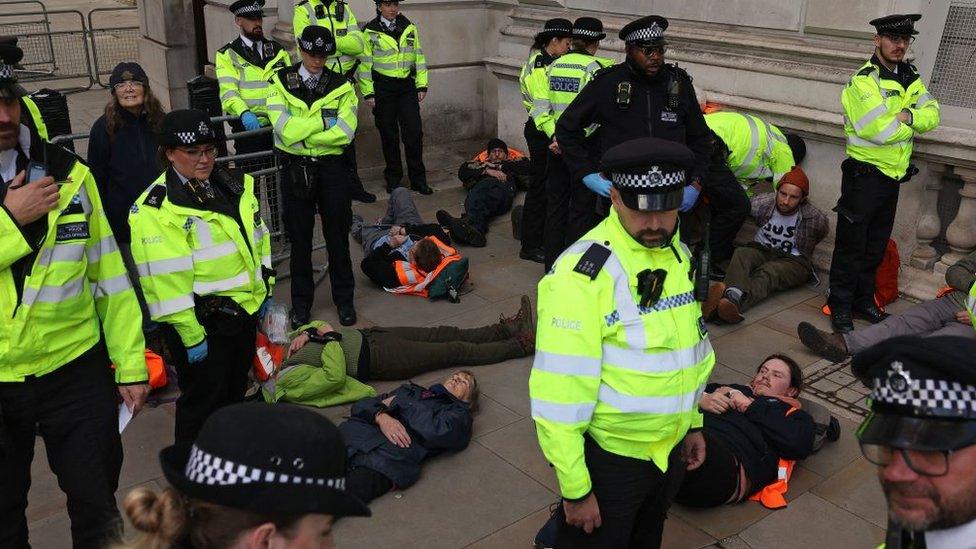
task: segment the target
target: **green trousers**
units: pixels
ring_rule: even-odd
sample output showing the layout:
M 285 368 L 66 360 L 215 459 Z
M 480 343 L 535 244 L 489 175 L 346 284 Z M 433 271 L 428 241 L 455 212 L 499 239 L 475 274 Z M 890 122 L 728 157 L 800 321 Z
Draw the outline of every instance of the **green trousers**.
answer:
M 728 287 L 734 287 L 742 290 L 743 296 L 740 302 L 740 312 L 744 312 L 773 293 L 800 286 L 809 279 L 811 272 L 810 262 L 802 256 L 795 256 L 754 243 L 736 248 L 726 272 L 725 282 Z

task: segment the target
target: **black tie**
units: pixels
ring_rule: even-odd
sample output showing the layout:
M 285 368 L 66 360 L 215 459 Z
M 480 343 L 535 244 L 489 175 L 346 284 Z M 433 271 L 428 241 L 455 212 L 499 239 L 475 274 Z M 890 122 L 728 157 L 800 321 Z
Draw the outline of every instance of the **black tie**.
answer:
M 254 58 L 258 60 L 262 60 L 261 49 L 258 42 L 253 42 L 252 45 L 252 51 Z

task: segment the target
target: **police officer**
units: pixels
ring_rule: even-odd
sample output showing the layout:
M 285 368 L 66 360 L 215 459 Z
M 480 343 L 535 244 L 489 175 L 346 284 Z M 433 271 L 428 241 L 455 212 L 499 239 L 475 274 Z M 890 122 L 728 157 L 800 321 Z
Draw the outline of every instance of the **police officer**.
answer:
M 976 339 L 950 336 L 929 337 L 901 336 L 886 341 L 855 355 L 852 364 L 853 371 L 871 390 L 871 413 L 858 429 L 857 434 L 863 455 L 878 467 L 878 475 L 887 500 L 889 519 L 885 547 L 889 549 L 953 549 L 973 546 L 976 539 L 976 474 L 976 382 Z
M 234 132 L 255 130 L 269 124 L 265 104 L 269 84 L 268 80 L 274 71 L 291 64 L 290 57 L 282 45 L 263 34 L 263 7 L 266 0 L 238 0 L 228 7 L 233 14 L 235 23 L 240 29 L 240 36 L 216 51 L 215 62 L 222 108 L 225 113 L 240 118 L 229 123 Z M 268 133 L 235 140 L 235 153 L 242 154 L 274 150 L 272 135 Z M 235 163 L 244 172 L 255 170 L 264 161 L 244 160 Z
M 366 48 L 365 38 L 359 27 L 358 21 L 351 7 L 343 0 L 302 0 L 295 5 L 293 16 L 293 29 L 297 41 L 307 26 L 318 25 L 327 28 L 333 37 L 337 48 L 327 57 L 326 67 L 335 72 L 342 74 L 352 82 Z M 343 157 L 349 176 L 352 199 L 366 203 L 375 202 L 377 196 L 366 191 L 359 176 L 355 145 L 354 141 L 345 147 Z
M 572 23 L 566 19 L 556 18 L 545 21 L 543 30 L 536 35 L 528 59 L 520 72 L 519 82 L 523 105 L 529 117 L 524 126 L 524 136 L 529 150 L 532 172 L 531 180 L 525 196 L 521 222 L 521 247 L 519 255 L 523 259 L 544 263 L 543 242 L 547 204 L 545 190 L 549 137 L 536 126 L 545 127 L 552 116 L 548 100 L 548 78 L 545 72 L 555 59 L 569 51 L 571 41 Z
M 22 122 L 26 127 L 31 128 L 45 141 L 49 140 L 47 128 L 39 109 L 30 96 L 25 95 L 19 99 L 23 115 Z M 14 36 L 0 36 L 0 45 L 7 45 L 16 47 L 18 43 L 18 37 Z M 21 68 L 19 64 L 14 64 L 15 70 L 19 70 Z
M 853 315 L 875 324 L 888 316 L 875 305 L 875 272 L 882 259 L 894 223 L 900 184 L 909 180 L 918 171 L 910 162 L 915 134 L 932 131 L 940 122 L 940 105 L 927 90 L 914 66 L 904 61 L 905 55 L 916 34 L 914 23 L 922 17 L 918 14 L 884 16 L 869 22 L 878 29 L 874 39 L 875 52 L 872 58 L 854 74 L 842 93 L 848 158 L 842 163 L 842 189 L 835 210 L 838 214 L 835 242 L 830 273 L 830 292 L 828 298 L 834 332 L 846 333 L 853 330 Z
M 268 101 L 270 115 L 275 131 L 275 143 L 282 156 L 285 221 L 291 244 L 290 268 L 293 323 L 296 327 L 308 323 L 313 302 L 314 286 L 311 260 L 312 242 L 316 209 L 320 216 L 330 263 L 329 271 L 333 301 L 337 306 L 340 323 L 345 326 L 356 323 L 353 295 L 355 283 L 351 263 L 348 235 L 352 220 L 348 172 L 343 161 L 343 153 L 352 141 L 358 124 L 357 117 L 358 98 L 348 79 L 325 66 L 327 59 L 336 52 L 336 43 L 328 29 L 314 24 L 305 28 L 298 40 L 302 61 L 278 72 L 272 78 L 272 91 Z
M 682 144 L 655 138 L 640 138 L 618 145 L 603 155 L 602 168 L 612 182 L 610 215 L 565 252 L 539 284 L 536 353 L 529 384 L 532 411 L 541 450 L 554 467 L 562 494 L 556 547 L 658 547 L 666 511 L 686 468 L 695 468 L 704 460 L 703 417 L 696 406 L 715 361 L 690 278 L 692 259 L 679 239 L 677 218 L 689 169 L 696 163 L 693 153 Z
M 400 142 L 402 138 L 411 188 L 422 194 L 429 195 L 434 191 L 428 186 L 423 158 L 423 135 L 419 104 L 427 94 L 428 72 L 417 26 L 399 12 L 399 0 L 377 0 L 376 4 L 378 15 L 363 29 L 366 45 L 358 73 L 360 90 L 367 104 L 372 108 L 376 126 L 379 131 L 385 163 L 384 176 L 388 193 L 399 187 L 403 174 L 400 156 Z
M 29 547 L 26 512 L 36 436 L 43 438 L 49 464 L 67 498 L 67 510 L 71 520 L 73 544 L 77 547 L 100 547 L 122 526 L 114 498 L 122 462 L 122 448 L 118 428 L 118 397 L 136 414 L 143 406 L 148 390 L 140 309 L 104 211 L 94 178 L 86 165 L 62 148 L 46 143 L 28 121 L 20 100 L 26 93 L 16 80 L 14 68 L 24 54 L 15 44 L 0 44 L 0 292 L 0 547 Z
M 590 17 L 582 17 L 573 22 L 571 51 L 552 63 L 546 70 L 548 85 L 545 108 L 550 114 L 537 121 L 537 128 L 545 133 L 550 142 L 547 163 L 546 198 L 547 209 L 543 242 L 546 270 L 550 268 L 561 252 L 596 224 L 595 196 L 582 185 L 577 177 L 572 177 L 562 157 L 555 135 L 555 124 L 577 96 L 592 80 L 597 71 L 613 64 L 613 60 L 595 55 L 602 39 L 606 37 L 601 20 Z M 588 128 L 585 135 L 590 136 L 594 129 Z
M 711 133 L 706 125 L 689 75 L 679 67 L 663 62 L 666 49 L 665 31 L 669 21 L 661 16 L 651 15 L 632 22 L 622 28 L 618 37 L 626 43 L 626 57 L 625 61 L 599 73 L 566 110 L 556 124 L 556 139 L 570 174 L 599 196 L 608 197 L 611 183 L 600 174 L 586 147 L 586 128 L 595 123 L 599 124 L 598 141 L 601 154 L 617 144 L 639 137 L 652 136 L 685 144 L 695 153 L 696 161 L 689 173 L 690 183 L 685 189 L 685 199 L 680 207 L 682 211 L 690 210 L 697 201 L 701 189 L 705 183 L 711 158 Z M 722 195 L 740 194 L 740 201 L 745 200 L 744 192 L 733 180 L 721 183 Z M 730 232 L 736 220 L 733 216 L 725 223 L 713 217 L 712 232 Z M 712 201 L 721 204 L 727 200 Z
M 133 253 L 147 305 L 153 320 L 174 327 L 184 348 L 174 351 L 181 394 L 176 404 L 175 438 L 179 442 L 193 441 L 207 417 L 220 407 L 243 400 L 254 355 L 257 320 L 274 282 L 270 261 L 270 236 L 262 219 L 252 177 L 214 169 L 217 135 L 205 112 L 191 109 L 169 112 L 161 121 L 158 141 L 169 166 L 136 201 L 129 214 Z
M 751 195 L 753 186 L 762 180 L 770 180 L 774 187 L 778 187 L 780 179 L 794 167 L 801 164 L 806 154 L 805 142 L 799 135 L 792 133 L 785 133 L 778 127 L 755 115 L 729 111 L 718 111 L 703 115 L 707 125 L 719 138 L 715 143 L 716 153 L 724 159 L 724 163 Z

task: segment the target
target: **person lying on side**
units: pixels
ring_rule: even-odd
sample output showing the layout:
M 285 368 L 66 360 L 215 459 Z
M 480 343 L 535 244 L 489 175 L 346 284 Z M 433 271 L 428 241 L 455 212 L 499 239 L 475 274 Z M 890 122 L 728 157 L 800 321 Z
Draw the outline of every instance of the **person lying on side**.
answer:
M 786 355 L 774 354 L 762 361 L 750 385 L 709 383 L 698 405 L 704 414 L 703 432 L 706 442 L 706 459 L 698 469 L 687 471 L 675 501 L 691 507 L 712 507 L 744 500 L 777 482 L 781 460 L 802 460 L 814 451 L 815 426 L 813 418 L 801 408 L 797 398 L 802 388 L 802 373 L 796 362 Z
M 394 489 L 404 489 L 414 484 L 419 478 L 423 461 L 428 457 L 446 451 L 457 452 L 467 447 L 472 436 L 473 414 L 477 409 L 479 391 L 476 379 L 470 371 L 460 370 L 428 388 L 412 383 L 406 383 L 390 393 L 361 400 L 352 406 L 350 418 L 338 426 L 347 446 L 347 463 L 346 488 L 349 493 L 366 503 Z

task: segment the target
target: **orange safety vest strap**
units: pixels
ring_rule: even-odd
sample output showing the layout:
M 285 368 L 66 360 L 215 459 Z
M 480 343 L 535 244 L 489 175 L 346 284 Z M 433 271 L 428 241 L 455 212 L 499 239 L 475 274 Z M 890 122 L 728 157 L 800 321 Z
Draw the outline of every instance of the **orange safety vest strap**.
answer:
M 395 266 L 400 286 L 393 288 L 384 288 L 391 293 L 415 295 L 427 297 L 428 293 L 426 288 L 440 273 L 449 263 L 462 259 L 456 249 L 444 243 L 434 236 L 430 236 L 425 239 L 430 239 L 438 246 L 442 257 L 441 261 L 435 269 L 429 273 L 425 273 L 415 265 L 407 261 L 396 261 Z
M 947 286 L 938 291 L 936 298 L 941 298 L 951 293 L 956 289 L 951 286 Z
M 759 502 L 765 507 L 771 509 L 777 509 L 788 506 L 785 495 L 788 490 L 788 482 L 791 477 L 796 461 L 779 458 L 778 465 L 777 480 L 758 491 L 748 499 Z M 786 413 L 787 416 L 799 409 L 792 406 Z
M 518 150 L 514 148 L 509 147 L 508 151 L 508 160 L 512 161 L 521 159 L 525 158 L 525 154 Z M 489 151 L 485 150 L 476 155 L 473 160 L 477 162 L 483 162 L 487 161 Z

